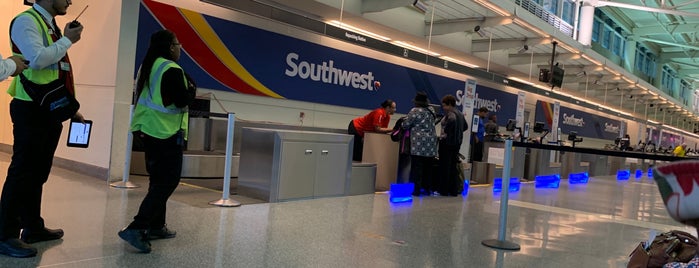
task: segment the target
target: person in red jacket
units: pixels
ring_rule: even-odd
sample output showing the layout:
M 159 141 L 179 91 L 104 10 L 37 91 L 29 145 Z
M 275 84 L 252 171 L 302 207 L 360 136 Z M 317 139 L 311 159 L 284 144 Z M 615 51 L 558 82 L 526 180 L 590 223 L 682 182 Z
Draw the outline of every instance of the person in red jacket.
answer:
M 396 110 L 396 104 L 392 99 L 388 99 L 381 103 L 381 107 L 380 107 L 365 115 L 351 120 L 348 126 L 348 134 L 354 135 L 353 161 L 361 161 L 363 152 L 363 141 L 364 133 L 367 132 L 390 133 L 392 129 L 388 127 L 391 116 Z

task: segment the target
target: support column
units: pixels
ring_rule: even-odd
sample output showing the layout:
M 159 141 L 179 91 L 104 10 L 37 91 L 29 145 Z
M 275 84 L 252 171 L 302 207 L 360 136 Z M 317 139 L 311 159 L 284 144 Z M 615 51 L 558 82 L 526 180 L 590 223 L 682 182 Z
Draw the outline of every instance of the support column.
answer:
M 586 46 L 591 46 L 592 33 L 594 18 L 594 12 L 595 8 L 589 0 L 582 1 L 582 6 L 580 16 L 580 25 L 579 29 L 580 29 L 578 36 L 578 41 L 582 44 Z
M 140 1 L 126 1 L 120 1 L 122 7 L 120 25 L 116 80 L 116 89 L 114 93 L 113 122 L 112 128 L 111 153 L 110 158 L 108 180 L 121 180 L 124 169 L 124 163 L 128 133 L 130 128 L 129 121 L 130 106 L 132 102 L 135 63 L 136 45 L 137 36 L 138 20 Z

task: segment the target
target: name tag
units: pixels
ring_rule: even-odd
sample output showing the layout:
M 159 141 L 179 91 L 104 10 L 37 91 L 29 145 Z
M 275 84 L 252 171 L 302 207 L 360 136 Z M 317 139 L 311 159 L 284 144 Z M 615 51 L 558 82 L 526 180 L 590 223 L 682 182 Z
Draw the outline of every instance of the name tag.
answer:
M 63 71 L 69 71 L 67 72 L 71 71 L 71 68 L 69 63 L 65 62 L 60 62 L 60 69 Z

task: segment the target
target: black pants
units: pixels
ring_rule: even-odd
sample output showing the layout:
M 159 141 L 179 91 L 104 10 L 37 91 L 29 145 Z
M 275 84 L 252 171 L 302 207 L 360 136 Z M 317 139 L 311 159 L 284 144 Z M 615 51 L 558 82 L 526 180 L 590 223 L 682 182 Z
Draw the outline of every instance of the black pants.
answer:
M 146 167 L 149 174 L 149 185 L 148 192 L 141 204 L 138 213 L 134 218 L 134 221 L 127 227 L 130 229 L 160 229 L 166 224 L 166 205 L 167 201 L 178 185 L 180 181 L 182 166 L 183 151 L 182 146 L 178 141 L 177 134 L 167 139 L 160 139 L 152 137 L 141 132 L 135 132 L 134 135 L 139 135 L 142 139 L 144 144 Z
M 483 157 L 484 143 L 483 141 L 479 141 L 481 142 L 476 142 L 472 144 L 471 149 L 471 153 L 470 162 L 476 161 L 481 162 Z
M 52 166 L 52 162 L 62 130 L 62 124 L 50 121 L 44 112 L 33 102 L 13 99 L 10 104 L 10 114 L 13 124 L 13 136 L 14 140 L 12 160 L 8 170 L 0 201 L 0 240 L 18 238 L 20 229 L 39 229 L 44 228 L 44 221 L 41 215 L 41 205 L 43 186 L 47 180 Z
M 363 149 L 363 137 L 359 135 L 355 127 L 354 128 L 353 120 L 349 122 L 348 129 L 348 134 L 350 135 L 354 135 L 353 156 L 353 161 L 357 161 L 361 162 L 362 161 Z
M 425 191 L 429 194 L 434 190 L 431 176 L 432 166 L 434 162 L 434 157 L 427 157 L 423 156 L 411 155 L 411 159 L 410 182 L 414 184 L 414 190 L 413 195 L 419 195 L 421 189 Z
M 442 195 L 458 195 L 459 182 L 456 164 L 457 165 L 458 150 L 460 146 L 456 145 L 448 145 L 444 142 L 440 141 L 439 146 L 439 165 L 440 175 L 438 180 L 438 192 Z

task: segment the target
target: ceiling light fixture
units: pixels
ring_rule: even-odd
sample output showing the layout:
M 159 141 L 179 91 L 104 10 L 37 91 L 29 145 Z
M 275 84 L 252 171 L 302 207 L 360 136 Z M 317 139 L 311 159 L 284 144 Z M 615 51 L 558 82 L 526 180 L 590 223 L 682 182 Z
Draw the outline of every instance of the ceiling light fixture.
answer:
M 599 65 L 597 66 L 601 66 L 604 65 L 600 62 L 584 54 L 581 54 L 582 57 L 594 64 Z
M 479 4 L 480 4 L 490 10 L 502 16 L 511 16 L 511 14 L 505 10 L 493 4 L 486 0 L 475 0 L 473 1 Z
M 453 58 L 446 56 L 441 56 L 438 58 L 445 60 L 456 63 L 461 64 L 461 65 L 473 68 L 477 68 L 480 66 L 466 62 Z
M 390 43 L 403 47 L 411 49 L 419 52 L 433 56 L 438 56 L 441 54 L 425 49 L 409 44 L 405 42 L 399 41 L 394 41 Z
M 390 38 L 368 31 L 343 23 L 339 21 L 333 20 L 327 22 L 327 24 L 329 24 L 336 27 L 350 31 L 360 33 L 378 40 L 387 41 L 391 40 Z

